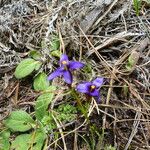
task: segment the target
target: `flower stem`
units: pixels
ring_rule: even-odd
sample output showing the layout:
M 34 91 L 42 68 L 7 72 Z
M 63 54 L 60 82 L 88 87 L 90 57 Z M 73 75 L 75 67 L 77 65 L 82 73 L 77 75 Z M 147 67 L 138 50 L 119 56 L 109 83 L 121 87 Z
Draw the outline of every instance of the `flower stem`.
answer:
M 72 95 L 76 100 L 78 108 L 79 108 L 86 118 L 87 118 L 87 114 L 86 110 L 83 106 L 75 90 L 73 89 L 72 88 L 71 93 Z

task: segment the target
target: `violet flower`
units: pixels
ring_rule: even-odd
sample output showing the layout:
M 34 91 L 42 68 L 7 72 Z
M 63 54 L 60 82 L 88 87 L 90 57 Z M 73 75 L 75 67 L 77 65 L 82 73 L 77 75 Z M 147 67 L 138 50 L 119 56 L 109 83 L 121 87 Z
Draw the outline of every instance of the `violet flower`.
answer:
M 67 84 L 72 84 L 72 82 L 73 80 L 71 71 L 84 67 L 84 64 L 80 62 L 76 61 L 69 61 L 68 56 L 65 54 L 63 54 L 60 59 L 60 63 L 59 61 L 60 67 L 57 69 L 52 73 L 48 76 L 48 80 L 51 80 L 59 76 L 63 76 L 64 79 Z
M 95 98 L 97 101 L 98 102 L 100 102 L 100 98 L 99 89 L 103 83 L 104 78 L 96 78 L 96 79 L 90 82 L 84 82 L 80 84 L 78 84 L 76 88 L 77 90 L 78 91 L 82 93 L 84 93 Z

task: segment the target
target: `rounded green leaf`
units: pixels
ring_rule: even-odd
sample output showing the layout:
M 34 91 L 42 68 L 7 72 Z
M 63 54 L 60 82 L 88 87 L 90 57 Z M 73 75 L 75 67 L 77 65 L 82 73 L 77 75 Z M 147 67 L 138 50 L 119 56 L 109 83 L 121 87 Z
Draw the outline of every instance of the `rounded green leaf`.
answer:
M 42 55 L 40 54 L 41 53 L 35 50 L 31 50 L 33 51 L 30 51 L 29 56 L 30 56 L 34 59 L 37 60 L 41 59 Z
M 9 138 L 10 136 L 10 132 L 11 131 L 5 130 L 1 132 L 0 135 L 0 150 L 9 150 L 10 148 Z
M 35 67 L 35 69 L 36 71 L 40 69 L 42 64 L 42 62 L 38 62 Z
M 32 73 L 34 69 L 35 69 L 37 65 L 41 63 L 41 62 L 33 60 L 35 59 L 28 58 L 20 62 L 15 71 L 15 77 L 19 79 L 23 78 L 27 76 Z
M 39 91 L 40 90 L 46 90 L 49 86 L 49 81 L 47 79 L 47 75 L 43 72 L 39 74 L 38 74 L 34 80 L 34 81 L 33 85 L 35 90 Z
M 36 132 L 34 132 L 30 134 L 22 134 L 16 137 L 14 141 L 12 141 L 11 148 L 11 149 L 20 150 L 27 150 L 31 149 L 32 146 L 32 150 L 42 150 L 42 147 L 44 143 L 44 141 L 46 138 L 46 134 L 40 130 L 37 129 Z
M 32 118 L 27 112 L 20 110 L 18 111 L 13 111 L 10 115 L 4 122 L 5 126 L 12 130 L 13 131 L 18 131 L 23 132 L 28 130 L 31 129 L 33 124 L 34 124 L 34 120 Z
M 18 136 L 17 136 L 13 142 L 12 140 L 11 149 L 20 150 L 28 150 L 30 147 L 30 143 L 32 139 L 32 135 L 30 134 L 22 134 Z
M 56 90 L 56 87 L 55 86 L 51 86 L 47 89 L 47 93 L 45 93 L 39 96 L 36 101 L 35 108 L 35 114 L 37 119 L 41 121 L 43 118 L 47 113 L 48 106 L 51 102 L 53 100 L 54 92 L 52 91 Z

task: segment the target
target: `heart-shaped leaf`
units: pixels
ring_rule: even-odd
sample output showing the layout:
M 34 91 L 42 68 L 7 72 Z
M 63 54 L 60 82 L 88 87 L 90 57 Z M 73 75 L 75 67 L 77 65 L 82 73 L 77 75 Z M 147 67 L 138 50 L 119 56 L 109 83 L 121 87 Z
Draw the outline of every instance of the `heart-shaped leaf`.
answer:
M 32 126 L 34 123 L 34 121 L 28 113 L 24 111 L 20 110 L 19 111 L 15 111 L 11 113 L 11 114 L 4 122 L 4 123 L 6 126 L 7 127 L 13 131 L 18 131 L 23 132 L 28 130 L 32 128 Z
M 22 134 L 16 137 L 14 141 L 12 141 L 11 148 L 11 149 L 18 150 L 30 150 L 28 149 L 37 150 L 41 150 L 44 143 L 44 141 L 46 138 L 46 134 L 40 130 L 37 130 L 37 131 L 30 134 Z
M 39 91 L 40 90 L 46 90 L 49 86 L 49 81 L 47 79 L 47 75 L 46 74 L 42 72 L 43 73 L 38 74 L 34 80 L 34 81 L 33 85 L 35 90 Z
M 32 73 L 35 68 L 36 68 L 38 64 L 41 64 L 41 62 L 37 61 L 33 60 L 35 59 L 28 58 L 20 62 L 15 71 L 15 77 L 19 79 L 23 78 L 27 76 Z
M 39 96 L 36 101 L 35 108 L 35 114 L 37 119 L 41 121 L 43 117 L 47 114 L 48 105 L 50 104 L 53 99 L 54 94 L 54 90 L 56 90 L 56 87 L 54 86 L 50 86 L 47 90 L 47 92 Z
M 28 150 L 30 148 L 30 144 L 32 135 L 28 134 L 22 134 L 18 136 L 17 136 L 13 142 L 12 140 L 11 149 L 18 150 Z

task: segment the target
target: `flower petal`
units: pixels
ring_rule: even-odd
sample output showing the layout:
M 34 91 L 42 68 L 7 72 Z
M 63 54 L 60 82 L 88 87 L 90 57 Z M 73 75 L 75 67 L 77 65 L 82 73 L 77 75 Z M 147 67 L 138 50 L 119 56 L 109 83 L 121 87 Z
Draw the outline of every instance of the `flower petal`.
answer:
M 69 64 L 69 69 L 73 69 L 71 70 L 78 69 L 84 67 L 84 64 L 80 62 L 76 61 L 70 61 Z
M 96 79 L 91 82 L 97 87 L 100 87 L 103 83 L 104 78 L 96 78 Z
M 97 97 L 99 96 L 99 91 L 96 89 L 92 91 L 89 93 L 90 96 Z
M 63 69 L 61 67 L 59 68 L 52 73 L 48 76 L 48 80 L 51 80 L 57 77 L 57 76 L 61 76 L 63 72 Z
M 90 93 L 90 90 L 91 82 L 83 82 L 85 83 L 78 84 L 76 88 L 77 90 L 78 91 L 82 93 L 90 94 L 88 93 Z
M 72 76 L 71 72 L 67 70 L 64 70 L 63 72 L 63 76 L 66 83 L 68 84 L 72 84 L 73 79 Z
M 60 57 L 60 62 L 64 61 L 68 61 L 68 56 L 66 54 L 62 54 L 61 59 Z

